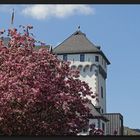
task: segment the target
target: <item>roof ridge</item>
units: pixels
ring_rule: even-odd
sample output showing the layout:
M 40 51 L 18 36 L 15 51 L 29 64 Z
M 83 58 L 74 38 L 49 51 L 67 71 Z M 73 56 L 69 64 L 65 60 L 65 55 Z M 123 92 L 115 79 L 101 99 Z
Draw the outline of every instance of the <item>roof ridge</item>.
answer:
M 85 38 L 95 47 L 98 51 L 102 51 L 97 47 L 98 46 L 93 43 L 85 36 Z

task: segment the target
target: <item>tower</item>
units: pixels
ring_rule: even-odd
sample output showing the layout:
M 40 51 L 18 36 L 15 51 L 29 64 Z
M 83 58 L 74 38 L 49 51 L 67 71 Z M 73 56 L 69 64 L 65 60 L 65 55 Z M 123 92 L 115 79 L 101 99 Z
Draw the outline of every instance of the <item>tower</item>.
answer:
M 111 64 L 105 55 L 102 51 L 100 47 L 95 45 L 87 38 L 85 33 L 81 32 L 78 28 L 78 30 L 56 47 L 55 47 L 53 51 L 58 57 L 59 58 L 65 61 L 70 61 L 71 63 L 70 65 L 72 69 L 79 69 L 80 73 L 80 80 L 85 81 L 90 86 L 94 96 L 96 94 L 98 98 L 93 99 L 89 97 L 92 103 L 96 108 L 100 109 L 100 113 L 106 113 L 106 87 L 107 69 L 107 65 Z

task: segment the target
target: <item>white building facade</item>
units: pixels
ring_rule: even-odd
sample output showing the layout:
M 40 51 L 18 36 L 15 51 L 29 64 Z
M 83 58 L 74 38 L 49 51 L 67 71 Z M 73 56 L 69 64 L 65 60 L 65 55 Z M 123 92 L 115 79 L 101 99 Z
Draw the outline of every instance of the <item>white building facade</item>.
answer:
M 107 71 L 107 67 L 110 63 L 106 56 L 105 55 L 102 51 L 100 47 L 95 45 L 91 42 L 89 40 L 86 36 L 86 34 L 81 32 L 79 29 L 78 31 L 74 32 L 71 36 L 66 39 L 60 44 L 52 50 L 56 55 L 57 53 L 58 58 L 62 60 L 71 62 L 70 67 L 73 69 L 79 69 L 80 73 L 80 75 L 79 79 L 88 83 L 89 87 L 91 87 L 91 90 L 96 97 L 94 99 L 90 97 L 91 103 L 90 108 L 93 110 L 91 111 L 94 116 L 94 118 L 90 118 L 89 120 L 89 124 L 95 123 L 93 124 L 95 124 L 97 128 L 101 128 L 104 132 L 105 136 L 108 133 L 106 133 L 107 128 L 106 128 L 108 120 L 103 114 L 107 114 L 106 107 L 106 87 Z M 88 132 L 84 133 L 84 132 L 80 134 L 88 134 Z
M 88 39 L 85 34 L 80 31 L 77 31 L 74 33 L 60 44 L 56 47 L 54 48 L 53 52 L 57 54 L 58 58 L 60 58 L 62 60 L 71 62 L 70 67 L 73 69 L 79 69 L 80 73 L 80 75 L 79 79 L 86 82 L 91 88 L 91 90 L 96 97 L 96 98 L 92 99 L 94 98 L 89 97 L 93 106 L 91 107 L 93 108 L 98 108 L 98 111 L 100 112 L 97 113 L 96 109 L 94 109 L 94 115 L 96 111 L 96 113 L 99 118 L 100 115 L 100 119 L 90 119 L 89 124 L 93 123 L 99 128 L 104 129 L 105 132 L 106 130 L 106 121 L 104 117 L 100 114 L 106 113 L 106 87 L 107 69 L 107 65 L 111 64 L 104 54 L 100 49 L 100 47 L 95 45 L 91 42 Z
M 100 107 L 101 113 L 106 113 L 106 78 L 107 68 L 107 64 L 103 57 L 99 54 L 86 53 L 83 53 L 79 54 L 63 54 L 58 55 L 58 59 L 59 58 L 63 60 L 66 59 L 71 62 L 71 65 L 70 65 L 72 69 L 79 69 L 80 71 L 80 80 L 85 81 L 92 89 L 93 95 L 97 95 L 97 98 L 93 99 L 91 97 L 92 104 L 95 106 Z M 101 70 L 104 71 L 104 76 L 101 72 Z
M 107 65 L 111 64 L 104 54 L 100 49 L 100 47 L 96 46 L 91 42 L 88 39 L 85 34 L 80 31 L 77 31 L 74 33 L 68 38 L 54 49 L 54 53 L 56 53 L 60 59 L 71 62 L 71 65 L 70 65 L 72 69 L 79 69 L 80 71 L 80 80 L 87 82 L 89 86 L 90 86 L 93 93 L 93 95 L 97 95 L 97 98 L 93 99 L 91 97 L 92 104 L 96 107 L 100 108 L 100 113 L 106 113 L 106 87 L 107 69 Z

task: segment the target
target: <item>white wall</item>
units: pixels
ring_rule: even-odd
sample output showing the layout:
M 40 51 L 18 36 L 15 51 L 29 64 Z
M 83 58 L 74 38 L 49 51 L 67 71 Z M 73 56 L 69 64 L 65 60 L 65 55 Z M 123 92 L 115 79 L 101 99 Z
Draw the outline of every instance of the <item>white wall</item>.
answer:
M 93 105 L 98 106 L 98 105 L 101 106 L 101 110 L 102 108 L 104 112 L 102 113 L 106 113 L 106 81 L 101 75 L 101 74 L 96 75 L 96 73 L 95 71 L 99 69 L 95 66 L 94 65 L 92 71 L 90 71 L 90 68 L 92 64 L 96 64 L 98 67 L 98 65 L 102 66 L 102 67 L 105 71 L 106 73 L 107 69 L 107 65 L 105 68 L 105 61 L 103 57 L 101 55 L 97 54 L 85 54 L 85 60 L 84 62 L 80 62 L 80 54 L 67 54 L 67 60 L 71 62 L 71 65 L 69 66 L 76 66 L 78 68 L 81 64 L 82 68 L 80 71 L 80 75 L 79 79 L 88 83 L 88 84 L 92 89 L 93 94 L 98 93 L 99 102 L 94 99 L 90 98 L 92 102 Z M 99 62 L 95 62 L 95 56 L 99 56 Z M 103 88 L 103 99 L 101 96 L 101 85 Z M 58 55 L 58 58 L 63 59 L 63 55 Z M 85 71 L 82 70 L 85 68 Z
M 98 55 L 99 57 L 99 63 L 105 71 L 106 73 L 107 71 L 107 64 L 104 58 L 100 55 Z
M 98 128 L 98 120 L 96 119 L 89 119 L 89 126 L 91 124 L 95 124 L 95 128 Z
M 98 76 L 99 83 L 98 87 L 99 85 L 99 98 L 100 96 L 99 100 L 99 104 L 101 107 L 102 110 L 103 108 L 103 113 L 106 113 L 106 81 L 101 75 L 100 73 Z M 101 87 L 103 87 L 103 99 L 101 96 Z
M 85 54 L 85 62 L 81 62 L 84 63 L 90 62 L 90 65 L 92 63 L 96 64 L 100 64 L 106 72 L 107 68 L 107 66 L 106 68 L 104 63 L 106 63 L 103 57 L 99 54 Z M 80 62 L 80 54 L 68 54 L 67 57 L 68 60 L 71 61 L 72 64 L 77 64 L 77 62 Z M 95 56 L 98 56 L 99 58 L 99 62 L 95 62 Z M 63 59 L 63 55 L 58 55 L 58 58 Z M 103 60 L 103 65 L 102 62 L 102 58 Z

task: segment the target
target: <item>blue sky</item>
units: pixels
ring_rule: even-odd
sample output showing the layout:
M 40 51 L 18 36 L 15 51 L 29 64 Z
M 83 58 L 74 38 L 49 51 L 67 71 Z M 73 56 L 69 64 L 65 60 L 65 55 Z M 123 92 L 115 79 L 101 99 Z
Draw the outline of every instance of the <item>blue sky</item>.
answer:
M 120 112 L 124 117 L 124 125 L 133 128 L 140 128 L 140 115 L 139 111 L 140 103 L 140 53 L 140 5 L 71 5 L 67 6 L 63 5 L 0 5 L 0 29 L 6 29 L 10 27 L 11 14 L 13 7 L 15 10 L 14 26 L 17 27 L 22 24 L 22 25 L 26 25 L 30 24 L 34 26 L 33 32 L 37 39 L 51 45 L 55 46 L 60 43 L 74 32 L 77 30 L 78 25 L 80 25 L 81 29 L 94 44 L 99 45 L 112 64 L 108 66 L 107 89 L 107 112 Z

